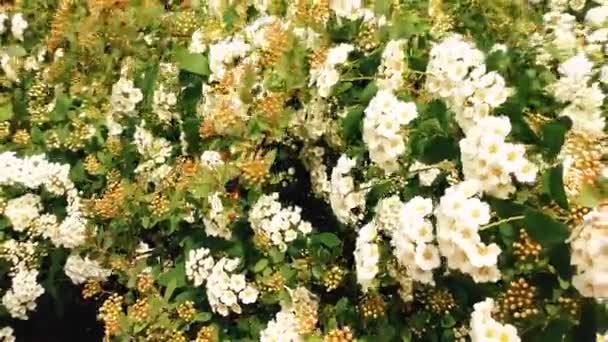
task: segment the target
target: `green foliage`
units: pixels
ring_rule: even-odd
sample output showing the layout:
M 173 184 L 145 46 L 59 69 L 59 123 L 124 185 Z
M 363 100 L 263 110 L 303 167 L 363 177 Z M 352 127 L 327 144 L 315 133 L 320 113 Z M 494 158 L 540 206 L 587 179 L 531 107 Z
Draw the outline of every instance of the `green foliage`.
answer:
M 379 1 L 358 5 L 357 1 L 23 1 L 6 4 L 0 51 L 0 208 L 0 282 L 3 296 L 10 295 L 16 273 L 31 269 L 45 293 L 37 303 L 52 302 L 59 316 L 73 308 L 67 282 L 73 282 L 95 306 L 108 341 L 265 341 L 288 337 L 305 341 L 459 341 L 467 338 L 476 303 L 492 298 L 496 332 L 511 324 L 522 341 L 589 341 L 608 328 L 608 311 L 589 289 L 601 257 L 593 255 L 594 265 L 580 265 L 580 254 L 606 249 L 605 240 L 580 241 L 606 228 L 589 218 L 601 216 L 608 194 L 604 150 L 583 146 L 578 153 L 565 148 L 577 134 L 602 147 L 605 141 L 603 101 L 606 57 L 584 38 L 565 49 L 546 19 L 556 8 L 523 0 Z M 597 5 L 591 2 L 577 10 L 573 1 L 561 10 L 586 39 L 599 32 L 586 14 Z M 469 147 L 463 141 L 480 122 L 496 115 L 508 120 L 511 129 L 482 132 L 479 143 Z M 505 301 L 520 280 L 530 285 L 529 316 Z M 9 304 L 4 299 L 0 312 L 6 324 L 21 327 Z M 568 72 L 581 72 L 592 63 L 588 75 L 567 79 Z M 18 12 L 29 23 L 20 37 Z M 462 60 L 441 64 L 460 53 Z M 562 64 L 580 52 L 581 59 Z

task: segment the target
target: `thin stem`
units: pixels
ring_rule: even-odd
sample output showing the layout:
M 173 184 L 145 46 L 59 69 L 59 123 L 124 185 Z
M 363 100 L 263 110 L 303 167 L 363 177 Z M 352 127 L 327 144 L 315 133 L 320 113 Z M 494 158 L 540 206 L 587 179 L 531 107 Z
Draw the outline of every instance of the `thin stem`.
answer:
M 418 168 L 414 170 L 408 171 L 412 174 L 416 174 L 422 172 L 431 170 L 436 169 L 442 170 L 441 169 L 441 168 L 436 165 L 429 165 L 431 166 L 427 166 L 419 168 Z
M 359 77 L 355 77 L 342 79 L 341 81 L 346 82 L 350 81 L 365 80 L 371 80 L 375 78 L 371 76 L 361 76 Z
M 521 215 L 519 216 L 515 216 L 507 218 L 488 224 L 479 228 L 482 230 L 496 226 L 500 225 L 501 224 L 513 221 L 524 219 L 525 216 Z

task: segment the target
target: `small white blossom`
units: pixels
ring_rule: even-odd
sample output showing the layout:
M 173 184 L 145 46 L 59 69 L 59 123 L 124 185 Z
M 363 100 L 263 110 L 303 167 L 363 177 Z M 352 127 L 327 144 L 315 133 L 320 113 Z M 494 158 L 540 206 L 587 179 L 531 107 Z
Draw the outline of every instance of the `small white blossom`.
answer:
M 311 232 L 312 226 L 307 222 L 301 219 L 301 208 L 297 207 L 283 207 L 278 200 L 278 193 L 273 193 L 269 195 L 264 195 L 259 198 L 252 208 L 249 214 L 249 219 L 252 229 L 257 233 L 270 238 L 272 244 L 276 246 L 282 251 L 287 250 L 287 243 L 296 239 L 300 234 L 303 236 Z
M 82 284 L 90 280 L 102 281 L 111 275 L 111 270 L 102 267 L 97 261 L 89 259 L 88 256 L 84 258 L 72 253 L 67 259 L 64 268 L 66 275 L 71 279 L 74 284 Z
M 23 41 L 24 37 L 23 38 L 24 33 L 28 26 L 28 22 L 24 19 L 23 14 L 19 13 L 13 15 L 11 22 L 11 31 L 16 40 Z
M 27 312 L 36 310 L 37 305 L 36 300 L 44 293 L 44 289 L 36 280 L 38 274 L 38 270 L 20 270 L 12 279 L 12 287 L 6 292 L 2 298 L 2 303 L 10 315 L 11 317 L 23 320 L 28 320 Z
M 475 304 L 473 313 L 471 314 L 470 325 L 470 336 L 472 342 L 485 342 L 490 341 L 513 342 L 520 342 L 521 340 L 517 333 L 516 329 L 513 325 L 507 324 L 501 324 L 492 317 L 492 314 L 495 310 L 494 300 L 488 297 L 486 300 Z

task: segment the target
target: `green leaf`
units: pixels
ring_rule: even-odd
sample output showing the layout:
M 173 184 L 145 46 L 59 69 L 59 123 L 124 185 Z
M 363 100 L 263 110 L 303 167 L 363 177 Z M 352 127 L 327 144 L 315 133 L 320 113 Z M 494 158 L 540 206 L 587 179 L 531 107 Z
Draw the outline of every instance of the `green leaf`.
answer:
M 523 205 L 512 201 L 494 198 L 489 198 L 488 201 L 493 209 L 500 218 L 506 218 L 523 215 L 524 211 L 526 207 Z
M 387 15 L 389 12 L 391 3 L 388 1 L 375 1 L 374 4 L 374 13 L 379 17 L 383 15 Z
M 599 203 L 601 199 L 594 186 L 587 184 L 585 184 L 582 188 L 575 200 L 577 204 L 585 207 L 592 208 L 596 207 Z
M 419 160 L 426 164 L 434 164 L 446 160 L 452 159 L 457 157 L 459 153 L 458 143 L 452 138 L 445 136 L 437 136 L 427 140 L 422 144 L 420 153 Z
M 175 54 L 175 59 L 178 64 L 180 69 L 185 70 L 192 73 L 204 76 L 208 76 L 210 73 L 208 61 L 207 56 L 200 54 L 189 53 L 186 49 L 178 49 Z
M 533 239 L 540 243 L 544 248 L 551 248 L 557 246 L 555 245 L 563 244 L 570 234 L 567 226 L 555 220 L 549 216 L 541 212 L 528 208 L 524 212 L 524 216 L 523 223 L 527 231 Z
M 549 260 L 556 270 L 560 276 L 560 278 L 566 279 L 570 279 L 572 276 L 572 267 L 570 263 L 571 256 L 570 254 L 570 250 L 567 244 L 560 244 L 552 248 L 547 252 Z
M 268 266 L 269 262 L 269 260 L 265 258 L 258 260 L 253 268 L 254 273 L 258 273 L 262 271 Z
M 212 314 L 208 312 L 199 312 L 194 316 L 193 321 L 198 322 L 206 322 L 208 321 L 212 318 Z
M 378 87 L 374 81 L 368 83 L 364 89 L 360 92 L 358 96 L 358 100 L 362 103 L 368 103 L 376 94 L 378 90 Z
M 446 328 L 450 328 L 456 325 L 456 321 L 452 315 L 446 314 L 448 315 L 444 315 L 441 319 L 441 327 Z
M 553 200 L 561 207 L 564 209 L 568 209 L 568 201 L 567 196 L 564 189 L 563 178 L 563 167 L 564 166 L 560 165 L 555 167 L 548 170 L 543 177 L 543 186 L 550 197 Z
M 177 280 L 176 278 L 172 278 L 169 282 L 167 286 L 165 291 L 164 298 L 165 300 L 169 301 L 171 297 L 177 286 Z
M 0 121 L 4 121 L 8 120 L 12 118 L 14 114 L 13 111 L 12 103 L 9 101 L 0 106 Z
M 392 184 L 385 182 L 380 182 L 382 183 L 375 184 L 368 193 L 366 202 L 368 207 L 375 207 L 379 200 L 383 198 L 386 194 L 390 193 L 392 188 Z
M 342 122 L 342 126 L 343 132 L 345 138 L 350 141 L 357 140 L 361 137 L 362 121 L 364 113 L 362 107 L 355 107 L 349 112 Z
M 285 256 L 285 254 L 277 249 L 275 248 L 274 248 L 269 251 L 269 254 L 272 260 L 275 264 L 280 262 L 284 260 Z
M 55 105 L 49 116 L 52 121 L 62 121 L 68 118 L 68 112 L 72 104 L 71 99 L 66 95 L 63 94 L 56 97 Z
M 359 29 L 360 21 L 354 21 L 346 20 L 342 18 L 338 19 L 334 17 L 331 17 L 327 25 L 327 32 L 331 40 L 335 42 L 351 42 L 355 38 L 357 34 Z
M 543 329 L 542 333 L 539 337 L 538 341 L 553 341 L 557 342 L 559 341 L 563 341 L 564 336 L 570 328 L 570 324 L 567 320 L 559 319 L 557 320 L 550 321 L 548 325 Z
M 333 248 L 338 246 L 341 244 L 341 240 L 334 234 L 332 233 L 326 232 L 324 233 L 318 234 L 314 236 L 314 239 L 317 239 L 326 246 L 330 248 Z
M 8 56 L 13 57 L 23 57 L 27 55 L 27 51 L 20 45 L 13 45 L 3 48 L 3 52 L 7 54 Z
M 503 242 L 507 245 L 511 245 L 515 240 L 516 236 L 515 230 L 512 225 L 508 224 L 509 223 L 506 223 L 499 225 L 498 229 Z
M 560 151 L 563 144 L 565 140 L 565 136 L 572 124 L 569 118 L 564 116 L 556 119 L 543 125 L 541 129 L 542 137 L 542 146 L 545 148 L 547 157 L 551 159 L 555 158 Z

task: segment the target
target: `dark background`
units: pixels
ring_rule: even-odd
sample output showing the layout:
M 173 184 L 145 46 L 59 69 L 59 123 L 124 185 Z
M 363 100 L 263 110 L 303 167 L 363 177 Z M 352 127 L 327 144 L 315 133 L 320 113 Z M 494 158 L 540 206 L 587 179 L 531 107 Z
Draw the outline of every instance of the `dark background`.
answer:
M 3 322 L 2 326 L 9 325 L 14 329 L 14 333 L 17 342 L 97 342 L 103 339 L 103 328 L 96 318 L 96 311 L 97 303 L 93 300 L 83 300 L 79 288 L 70 284 L 65 284 L 62 288 L 62 303 L 58 304 L 48 292 L 37 300 L 38 305 L 36 311 L 30 312 L 28 321 L 14 320 Z

